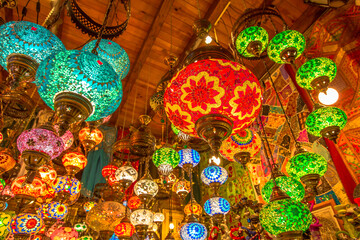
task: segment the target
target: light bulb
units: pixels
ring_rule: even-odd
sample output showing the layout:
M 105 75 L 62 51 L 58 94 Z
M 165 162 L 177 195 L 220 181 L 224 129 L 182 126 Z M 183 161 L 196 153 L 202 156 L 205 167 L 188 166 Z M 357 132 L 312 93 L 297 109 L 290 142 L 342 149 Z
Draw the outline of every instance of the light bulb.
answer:
M 326 105 L 331 105 L 337 102 L 339 95 L 338 91 L 332 88 L 328 88 L 326 92 L 320 92 L 318 96 L 319 101 L 323 104 Z
M 213 163 L 217 165 L 218 167 L 220 165 L 221 161 L 219 157 L 212 156 L 209 160 L 209 164 Z
M 174 224 L 172 222 L 169 224 L 169 227 L 172 231 L 174 228 Z
M 210 44 L 212 42 L 212 38 L 209 34 L 207 37 L 206 35 L 205 42 L 206 44 Z

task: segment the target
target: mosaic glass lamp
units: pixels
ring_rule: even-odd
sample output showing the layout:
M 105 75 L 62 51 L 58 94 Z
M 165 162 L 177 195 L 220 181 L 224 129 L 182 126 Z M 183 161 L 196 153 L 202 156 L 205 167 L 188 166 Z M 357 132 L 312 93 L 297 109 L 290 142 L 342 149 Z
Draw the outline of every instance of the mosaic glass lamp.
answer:
M 189 222 L 191 223 L 187 223 L 181 227 L 180 234 L 181 239 L 184 240 L 204 240 L 208 237 L 207 236 L 208 233 L 206 228 L 203 224 L 196 222 Z
M 187 134 L 184 133 L 176 128 L 174 124 L 171 124 L 171 128 L 172 130 L 179 138 L 180 139 L 186 142 L 190 140 L 191 138 L 191 136 Z
M 84 169 L 87 164 L 87 158 L 80 152 L 74 151 L 73 151 L 66 153 L 62 158 L 62 163 L 64 166 L 68 174 L 73 175 L 74 175 L 80 171 L 80 170 Z
M 56 180 L 53 186 L 52 186 L 56 193 L 63 203 L 68 203 L 68 202 L 72 196 L 76 196 L 80 191 L 81 189 L 81 185 L 80 181 L 76 178 L 72 176 L 59 176 Z
M 118 44 L 110 40 L 105 39 L 101 39 L 99 45 L 96 50 L 97 50 L 97 52 L 98 56 L 106 60 L 113 68 L 118 75 L 120 80 L 124 79 L 128 73 L 130 68 L 130 61 L 128 55 L 124 49 Z M 97 40 L 93 40 L 85 45 L 84 46 L 82 50 L 89 52 L 92 52 L 96 44 Z
M 76 223 L 73 228 L 79 233 L 85 232 L 88 228 L 87 227 L 85 223 L 83 222 L 79 222 L 81 223 Z
M 305 38 L 300 32 L 293 30 L 287 30 L 277 34 L 274 38 L 272 38 L 268 46 L 267 51 L 269 58 L 273 61 L 280 64 L 289 63 L 293 63 L 303 52 L 305 48 L 306 44 Z
M 261 102 L 262 94 L 259 82 L 254 74 L 241 64 L 223 59 L 206 59 L 189 64 L 175 75 L 166 89 L 164 97 L 164 104 L 166 113 L 169 119 L 175 127 L 186 134 L 195 137 L 200 137 L 206 140 L 214 151 L 217 152 L 221 145 L 222 140 L 228 137 L 232 132 L 237 133 L 238 131 L 247 127 L 254 121 L 261 108 Z M 216 131 L 212 131 L 215 127 Z
M 151 177 L 148 173 L 141 179 L 135 183 L 134 188 L 134 192 L 140 199 L 143 203 L 146 203 L 158 193 L 159 189 L 158 185 Z
M 47 185 L 52 186 L 54 183 L 57 177 L 57 173 L 55 169 L 49 165 L 43 165 L 38 169 L 38 173 L 40 176 L 41 180 L 47 184 Z
M 202 206 L 196 202 L 196 201 L 193 197 L 192 202 L 190 200 L 189 203 L 185 205 L 184 210 L 185 215 L 188 216 L 192 214 L 196 215 L 195 216 L 195 217 L 199 217 L 202 213 Z
M 154 223 L 160 224 L 165 220 L 165 216 L 164 214 L 160 212 L 156 212 L 154 215 Z
M 50 239 L 53 240 L 77 240 L 79 235 L 77 231 L 73 228 L 69 227 L 62 227 L 58 228 L 51 234 Z
M 12 169 L 16 164 L 16 162 L 12 155 L 10 151 L 6 149 L 0 151 L 0 174 L 1 174 Z
M 271 234 L 275 235 L 280 239 L 302 239 L 302 233 L 308 229 L 312 221 L 312 215 L 310 211 L 306 205 L 300 202 L 296 201 L 292 199 L 285 193 L 281 191 L 279 187 L 276 185 L 274 186 L 272 195 L 270 199 L 270 203 L 264 206 L 261 210 L 259 216 L 260 222 L 262 226 L 265 230 Z
M 86 152 L 87 153 L 91 150 L 97 145 L 101 143 L 103 139 L 103 134 L 98 128 L 94 128 L 84 127 L 86 128 L 82 128 L 79 132 L 79 139 L 82 144 L 83 145 Z
M 43 193 L 45 191 L 46 187 L 45 183 L 39 178 L 35 177 L 32 182 L 33 183 L 27 183 L 26 180 L 26 176 L 20 176 L 22 177 L 18 177 L 12 182 L 11 187 L 11 191 L 14 195 L 19 196 L 26 196 L 32 198 L 36 198 L 40 197 Z
M 322 156 L 318 154 L 309 152 L 300 152 L 291 158 L 286 165 L 286 170 L 289 175 L 294 178 L 303 182 L 311 191 L 316 193 L 316 187 L 318 184 L 321 176 L 323 176 L 327 170 L 327 163 L 326 159 Z
M 40 216 L 44 219 L 46 218 L 50 218 L 60 220 L 65 218 L 68 212 L 67 206 L 66 205 L 59 202 L 52 202 L 48 203 L 45 203 L 41 205 L 37 211 Z
M 152 159 L 154 164 L 158 169 L 159 173 L 164 176 L 166 176 L 170 174 L 175 167 L 179 164 L 180 158 L 179 154 L 173 148 L 167 147 L 162 147 L 154 152 Z
M 192 168 L 198 165 L 200 161 L 200 154 L 196 151 L 192 149 L 188 148 L 187 149 L 183 149 L 178 152 L 178 153 L 180 157 L 179 166 L 185 170 L 187 172 L 189 172 L 190 168 Z
M 110 164 L 105 166 L 104 166 L 102 170 L 102 175 L 108 182 L 108 178 L 112 175 L 115 174 L 115 173 L 118 168 L 117 166 Z
M 117 183 L 118 181 L 124 189 L 127 189 L 132 183 L 136 181 L 138 177 L 138 173 L 135 168 L 132 167 L 131 164 L 127 164 L 125 165 L 120 167 L 115 171 L 114 175 L 116 179 Z
M 314 111 L 310 113 L 306 120 L 305 125 L 308 132 L 313 135 L 319 137 L 324 137 L 336 142 L 338 136 L 340 132 L 340 130 L 344 128 L 347 122 L 347 117 L 346 113 L 342 110 L 336 107 L 318 107 L 316 106 Z
M 116 226 L 114 231 L 115 235 L 120 239 L 118 240 L 124 240 L 131 239 L 131 237 L 135 232 L 135 227 L 129 222 L 122 222 Z
M 12 217 L 11 216 L 11 215 L 2 211 L 0 213 L 0 237 L 1 237 L 5 238 L 8 234 L 9 232 L 7 228 L 7 227 L 10 222 Z
M 219 166 L 213 165 L 211 165 L 204 169 L 201 174 L 201 179 L 203 183 L 209 186 L 214 189 L 215 192 L 218 192 L 217 191 L 220 186 L 221 185 L 225 183 L 228 177 L 228 174 L 225 168 Z
M 25 21 L 11 21 L 0 26 L 0 64 L 4 69 L 8 71 L 11 77 L 9 84 L 12 88 L 16 88 L 20 83 L 31 82 L 34 80 L 37 68 L 42 61 L 50 55 L 59 51 L 65 50 L 65 47 L 59 38 L 54 34 L 45 28 L 37 24 Z
M 28 170 L 27 177 L 27 182 L 31 183 L 31 182 L 35 176 L 37 169 L 44 164 L 57 157 L 63 152 L 64 148 L 64 144 L 61 138 L 56 134 L 54 129 L 50 126 L 44 125 L 43 127 L 24 131 L 20 135 L 17 139 L 17 147 L 21 154 L 22 159 L 26 165 L 26 169 Z
M 27 213 L 20 213 L 12 218 L 8 226 L 8 228 L 9 232 L 15 235 L 22 235 L 24 236 L 37 233 L 41 230 L 44 224 L 43 219 L 39 216 L 37 214 Z
M 291 177 L 288 177 L 284 175 L 280 175 L 282 176 L 277 176 L 275 179 L 276 183 L 280 188 L 283 191 L 288 195 L 290 196 L 290 198 L 296 201 L 300 201 L 304 198 L 305 194 L 305 190 L 302 184 L 297 180 Z M 274 185 L 273 179 L 270 179 L 264 186 L 261 191 L 261 194 L 264 200 L 268 203 L 269 203 L 271 194 L 273 189 Z
M 88 52 L 75 50 L 61 51 L 51 56 L 41 63 L 37 71 L 35 83 L 38 88 L 38 92 L 40 96 L 49 107 L 55 110 L 58 116 L 59 132 L 61 136 L 66 132 L 71 124 L 84 120 L 91 121 L 95 121 L 108 116 L 114 112 L 120 104 L 122 97 L 122 84 L 111 65 L 97 55 Z
M 311 90 L 326 91 L 328 86 L 334 79 L 337 73 L 337 69 L 336 65 L 332 60 L 328 58 L 321 57 L 319 58 L 315 58 L 308 61 L 303 64 L 298 70 L 296 74 L 296 80 L 300 87 L 305 88 L 303 89 Z
M 173 186 L 172 190 L 179 196 L 181 200 L 184 200 L 185 198 L 191 190 L 190 182 L 183 178 L 180 178 Z
M 252 26 L 247 28 L 240 32 L 236 39 L 235 44 L 236 49 L 239 54 L 244 57 L 250 58 L 255 57 L 259 57 L 264 50 L 265 50 L 267 46 L 269 41 L 269 37 L 267 32 L 264 28 L 257 26 Z
M 89 202 L 85 202 L 83 206 L 85 212 L 89 212 L 93 207 L 97 205 L 97 203 L 92 201 L 87 201 Z
M 220 222 L 223 218 L 230 210 L 230 204 L 225 198 L 219 197 L 213 197 L 209 199 L 204 203 L 204 210 L 209 216 L 213 217 L 215 221 Z
M 0 179 L 0 191 L 1 193 L 4 189 L 6 185 L 5 179 L 4 181 L 1 177 Z
M 146 233 L 146 230 L 153 224 L 154 216 L 153 212 L 149 210 L 145 209 L 139 209 L 134 211 L 133 211 L 130 216 L 130 221 L 131 223 L 135 228 L 139 238 L 143 240 Z
M 128 199 L 127 204 L 127 206 L 132 210 L 134 210 L 140 207 L 142 203 L 139 197 L 135 195 L 136 196 L 132 196 Z
M 239 133 L 231 135 L 230 137 L 224 140 L 220 148 L 220 152 L 227 160 L 231 161 L 235 161 L 244 165 L 247 163 L 258 163 L 253 157 L 258 154 L 261 148 L 261 140 L 257 133 L 248 128 L 243 130 L 239 131 Z

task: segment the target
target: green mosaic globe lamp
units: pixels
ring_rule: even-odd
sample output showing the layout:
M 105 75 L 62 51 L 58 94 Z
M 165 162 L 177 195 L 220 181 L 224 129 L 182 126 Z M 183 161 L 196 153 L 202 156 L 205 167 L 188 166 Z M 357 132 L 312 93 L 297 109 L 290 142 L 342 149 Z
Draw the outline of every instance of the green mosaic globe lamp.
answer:
M 6 81 L 12 90 L 23 84 L 34 81 L 37 68 L 42 61 L 49 56 L 59 51 L 65 50 L 65 47 L 59 38 L 54 34 L 45 28 L 37 24 L 25 21 L 11 21 L 0 26 L 0 64 L 4 69 L 8 71 L 10 75 Z
M 306 44 L 305 38 L 300 32 L 293 30 L 287 30 L 277 34 L 274 38 L 272 38 L 268 45 L 267 52 L 270 59 L 275 62 L 279 64 L 287 64 L 294 63 L 295 59 L 299 57 L 303 52 L 305 48 Z
M 337 72 L 337 68 L 335 63 L 330 59 L 321 57 L 319 58 L 315 58 L 308 61 L 303 64 L 298 70 L 296 74 L 296 80 L 300 87 L 309 90 L 315 90 L 325 92 L 327 89 L 329 84 L 333 81 L 335 77 Z
M 327 163 L 326 159 L 322 156 L 318 154 L 310 152 L 307 152 L 301 149 L 298 149 L 295 156 L 294 156 L 287 162 L 286 166 L 286 170 L 288 174 L 292 177 L 297 180 L 301 180 L 305 184 L 307 191 L 311 193 L 316 194 L 316 186 L 318 185 L 320 178 L 324 175 L 327 170 Z
M 71 124 L 84 120 L 89 121 L 95 121 L 110 115 L 117 109 L 120 104 L 122 97 L 122 84 L 117 74 L 111 65 L 105 60 L 97 55 L 89 52 L 76 50 L 65 50 L 52 55 L 41 63 L 37 71 L 35 83 L 38 88 L 38 93 L 43 100 L 50 108 L 54 109 L 58 117 L 59 133 L 61 136 L 67 131 Z
M 173 170 L 179 163 L 180 161 L 180 157 L 178 153 L 173 149 L 169 147 L 163 147 L 155 151 L 152 157 L 153 162 L 156 167 L 161 175 L 166 176 L 170 174 Z
M 337 138 L 340 133 L 340 130 L 344 128 L 347 122 L 347 117 L 346 113 L 342 110 L 336 107 L 324 107 L 318 104 L 316 104 L 314 112 L 310 113 L 305 122 L 306 130 L 311 134 L 318 137 L 324 137 L 330 139 L 336 143 Z
M 302 239 L 302 233 L 308 229 L 312 221 L 312 215 L 310 211 L 306 205 L 291 198 L 276 185 L 273 188 L 272 194 L 270 198 L 270 203 L 264 206 L 261 210 L 259 216 L 260 222 L 263 228 L 268 232 L 274 235 L 279 239 L 285 239 L 283 240 L 294 239 Z
M 269 41 L 269 37 L 267 32 L 264 28 L 257 26 L 252 26 L 247 28 L 240 32 L 236 38 L 235 43 L 235 47 L 239 55 L 248 58 L 260 57 L 260 56 L 265 50 L 267 46 Z

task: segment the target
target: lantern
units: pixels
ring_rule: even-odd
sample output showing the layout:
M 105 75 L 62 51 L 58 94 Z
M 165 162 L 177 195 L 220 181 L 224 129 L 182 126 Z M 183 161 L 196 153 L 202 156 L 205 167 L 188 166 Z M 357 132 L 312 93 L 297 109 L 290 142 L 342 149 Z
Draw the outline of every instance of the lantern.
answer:
M 102 175 L 107 181 L 109 177 L 115 173 L 118 168 L 117 166 L 109 164 L 109 165 L 104 166 L 102 170 Z
M 9 151 L 5 149 L 5 150 L 0 151 L 0 174 L 4 173 L 4 172 L 8 171 L 14 167 L 16 163 L 16 162 L 12 156 L 11 155 L 10 151 Z
M 85 223 L 83 222 L 81 223 L 77 223 L 74 225 L 74 229 L 79 233 L 85 232 L 87 229 L 87 227 Z
M 129 238 L 134 234 L 135 230 L 135 227 L 129 222 L 122 222 L 116 226 L 114 231 L 115 235 L 119 238 L 119 240 L 131 239 Z
M 221 221 L 221 220 L 225 214 L 226 215 L 230 210 L 230 204 L 225 198 L 217 197 L 212 197 L 205 202 L 204 207 L 204 211 L 209 215 L 213 217 L 214 217 L 215 221 Z
M 135 183 L 134 188 L 134 193 L 140 198 L 143 203 L 147 203 L 147 201 L 154 197 L 158 192 L 159 188 L 156 182 L 152 180 L 148 173 L 144 176 L 144 177 Z
M 187 205 L 185 205 L 184 210 L 185 215 L 189 216 L 189 215 L 193 214 L 198 217 L 202 214 L 202 207 L 201 205 L 197 203 L 195 199 L 191 199 Z
M 12 218 L 8 227 L 9 232 L 13 234 L 34 234 L 40 231 L 44 224 L 42 218 L 37 215 L 38 214 L 26 213 L 20 213 Z
M 42 181 L 38 178 L 36 176 L 31 184 L 27 183 L 26 182 L 26 176 L 22 176 L 17 178 L 12 182 L 11 186 L 11 190 L 13 194 L 18 195 L 28 196 L 29 197 L 36 198 L 41 196 L 46 188 L 46 186 L 43 181 Z
M 179 196 L 181 200 L 184 200 L 185 198 L 191 190 L 190 182 L 184 179 L 184 178 L 180 178 L 173 186 L 173 191 Z
M 50 236 L 51 240 L 77 240 L 78 236 L 78 232 L 73 228 L 69 227 L 59 227 L 61 228 L 57 228 Z
M 160 212 L 158 212 L 154 214 L 154 223 L 162 223 L 165 219 L 165 215 L 162 213 Z
M 82 128 L 79 133 L 79 139 L 84 147 L 86 152 L 88 152 L 94 148 L 97 145 L 101 143 L 103 139 L 103 135 L 101 131 L 99 129 L 95 128 L 94 129 L 87 127 L 83 128 Z
M 135 228 L 137 233 L 141 240 L 145 235 L 146 231 L 153 222 L 154 218 L 154 213 L 153 215 L 152 211 L 145 209 L 139 209 L 134 211 L 133 211 L 130 216 L 130 219 L 131 223 Z
M 138 173 L 135 168 L 133 168 L 130 164 L 126 164 L 126 165 L 120 167 L 115 171 L 114 175 L 117 181 L 121 184 L 124 189 L 128 188 L 132 183 L 136 181 L 138 177 Z
M 257 26 L 252 26 L 247 28 L 240 32 L 236 39 L 235 43 L 235 47 L 240 56 L 253 58 L 251 57 L 259 57 L 264 50 L 265 50 L 267 46 L 269 41 L 269 37 L 268 34 L 264 28 Z
M 220 186 L 221 185 L 225 183 L 228 177 L 228 174 L 225 168 L 219 166 L 213 165 L 211 165 L 204 169 L 201 174 L 201 179 L 203 183 L 209 186 L 214 189 L 215 192 L 218 192 L 217 191 Z
M 142 203 L 139 197 L 137 196 L 133 196 L 129 198 L 127 204 L 128 207 L 132 210 L 136 209 L 140 207 Z
M 38 170 L 38 172 L 40 176 L 41 180 L 50 186 L 52 186 L 54 183 L 57 177 L 57 173 L 55 169 L 49 165 L 42 165 Z
M 206 227 L 202 224 L 197 222 L 189 222 L 191 223 L 187 223 L 181 227 L 180 234 L 182 240 L 205 240 L 207 236 L 207 231 Z
M 69 175 L 74 175 L 81 170 L 84 169 L 87 164 L 87 159 L 82 153 L 78 152 L 67 152 L 62 158 L 62 163 L 64 166 Z
M 188 149 L 183 149 L 178 152 L 180 157 L 179 166 L 184 169 L 185 169 L 186 172 L 189 172 L 190 168 L 197 166 L 200 161 L 200 154 L 196 151 L 192 149 L 186 148 Z
M 58 195 L 62 201 L 68 202 L 72 196 L 76 196 L 80 191 L 81 187 L 81 184 L 79 180 L 74 177 L 70 176 L 59 176 L 56 180 L 53 186 L 53 188 Z
M 60 220 L 65 218 L 68 212 L 67 206 L 61 203 L 57 202 L 51 202 L 49 203 L 45 203 L 40 206 L 38 210 L 39 215 L 43 218 L 51 218 Z
M 179 155 L 174 149 L 167 147 L 163 147 L 157 150 L 156 150 L 152 157 L 153 162 L 154 164 L 158 169 L 159 173 L 165 176 L 167 176 L 178 164 L 180 160 L 180 156 Z

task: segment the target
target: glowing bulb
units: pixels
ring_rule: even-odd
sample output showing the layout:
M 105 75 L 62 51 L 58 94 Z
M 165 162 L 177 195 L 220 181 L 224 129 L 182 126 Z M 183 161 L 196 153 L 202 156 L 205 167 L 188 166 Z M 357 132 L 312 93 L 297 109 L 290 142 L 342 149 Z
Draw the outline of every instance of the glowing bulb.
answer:
M 212 156 L 209 160 L 209 164 L 213 163 L 217 165 L 220 165 L 221 161 L 219 157 Z
M 175 224 L 171 223 L 170 222 L 169 227 L 172 231 L 174 229 L 174 225 Z
M 210 44 L 212 42 L 212 38 L 209 34 L 207 37 L 206 35 L 205 42 L 206 44 Z
M 331 105 L 337 102 L 338 98 L 339 98 L 339 94 L 336 90 L 332 88 L 328 88 L 326 92 L 325 93 L 321 92 L 319 93 L 318 98 L 321 103 L 325 105 Z

